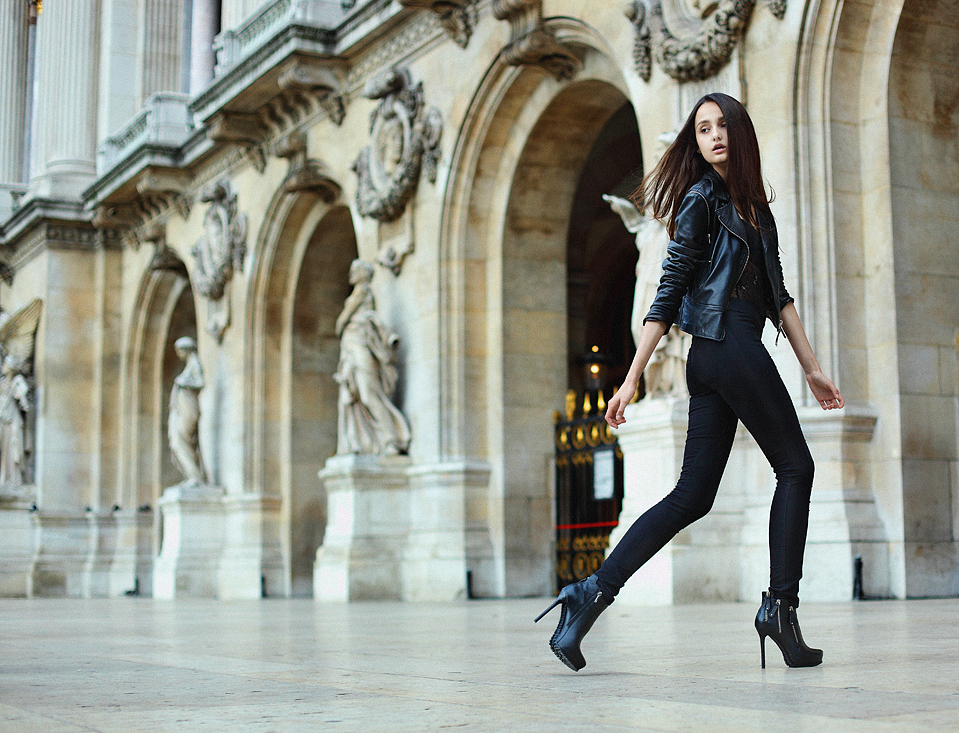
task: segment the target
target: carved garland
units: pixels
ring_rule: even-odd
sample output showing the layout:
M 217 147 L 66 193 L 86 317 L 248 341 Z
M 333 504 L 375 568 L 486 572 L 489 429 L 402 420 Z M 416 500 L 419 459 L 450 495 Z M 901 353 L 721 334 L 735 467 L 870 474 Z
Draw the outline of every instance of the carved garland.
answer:
M 637 74 L 645 81 L 650 81 L 652 56 L 669 76 L 681 82 L 707 79 L 716 74 L 728 61 L 757 0 L 720 0 L 717 9 L 710 15 L 696 35 L 684 38 L 675 37 L 666 26 L 663 16 L 661 0 L 651 0 L 649 7 L 641 0 L 633 0 L 625 13 L 635 27 L 634 63 Z M 777 18 L 782 19 L 785 15 L 787 0 L 765 0 L 765 4 Z
M 401 216 L 418 183 L 421 171 L 425 172 L 431 182 L 435 182 L 439 155 L 439 143 L 442 132 L 442 117 L 436 108 L 424 112 L 423 82 L 413 85 L 408 69 L 390 69 L 371 79 L 363 93 L 368 98 L 381 100 L 371 116 L 370 130 L 372 142 L 362 150 L 353 167 L 359 178 L 356 207 L 361 215 L 385 222 L 395 221 Z
M 202 200 L 211 204 L 204 218 L 205 233 L 191 250 L 196 262 L 193 272 L 193 280 L 196 290 L 210 301 L 207 329 L 216 339 L 218 343 L 222 341 L 223 334 L 230 321 L 229 298 L 223 298 L 235 269 L 242 269 L 246 248 L 247 216 L 238 212 L 237 196 L 228 180 L 224 179 L 213 185 L 202 194 Z

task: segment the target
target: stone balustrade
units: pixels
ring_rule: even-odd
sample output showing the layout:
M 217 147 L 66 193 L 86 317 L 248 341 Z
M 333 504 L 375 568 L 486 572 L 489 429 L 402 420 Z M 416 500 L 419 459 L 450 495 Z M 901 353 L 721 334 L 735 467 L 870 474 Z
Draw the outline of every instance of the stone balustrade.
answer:
M 185 94 L 163 92 L 153 95 L 148 99 L 140 113 L 115 135 L 105 140 L 98 149 L 97 160 L 97 173 L 102 175 L 146 145 L 178 148 L 188 139 L 193 129 L 192 117 L 189 110 L 190 96 Z

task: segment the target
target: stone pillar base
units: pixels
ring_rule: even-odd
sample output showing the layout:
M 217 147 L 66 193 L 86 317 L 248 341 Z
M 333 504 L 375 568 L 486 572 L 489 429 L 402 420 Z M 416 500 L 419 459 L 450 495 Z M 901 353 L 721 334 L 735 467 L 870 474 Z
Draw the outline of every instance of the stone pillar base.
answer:
M 870 408 L 847 404 L 842 410 L 826 412 L 817 407 L 797 408 L 803 431 L 816 465 L 800 593 L 802 601 L 831 602 L 846 601 L 852 598 L 855 557 L 863 558 L 863 588 L 865 595 L 883 596 L 889 595 L 890 563 L 887 535 L 879 516 L 873 492 L 869 487 L 868 448 L 878 416 Z M 742 592 L 744 599 L 759 601 L 761 591 L 768 587 L 769 560 L 768 547 L 769 508 L 775 486 L 771 470 L 766 469 L 767 480 L 751 493 L 746 512 L 743 531 Z M 753 442 L 752 451 L 763 461 L 759 448 Z
M 226 495 L 223 500 L 225 516 L 225 542 L 218 573 L 219 598 L 224 599 L 251 599 L 272 596 L 285 597 L 289 595 L 289 585 L 283 566 L 280 535 L 281 529 L 280 511 L 282 502 L 281 497 L 245 493 L 238 495 Z
M 636 519 L 670 492 L 675 485 L 681 466 L 687 420 L 688 398 L 665 397 L 641 401 L 627 407 L 625 424 L 615 431 L 624 459 L 624 497 L 618 525 L 610 535 L 610 550 L 615 547 Z M 617 603 L 644 605 L 669 605 L 676 601 L 674 555 L 676 540 L 667 545 L 632 576 L 617 596 Z
M 153 581 L 153 545 L 154 515 L 152 511 L 118 510 L 114 513 L 116 524 L 116 544 L 109 574 L 109 597 L 116 597 L 127 595 L 152 595 Z
M 449 462 L 409 468 L 410 486 L 410 530 L 403 562 L 403 599 L 413 601 L 446 601 L 467 598 L 467 569 L 474 570 L 474 579 L 482 576 L 483 562 L 492 562 L 492 544 L 489 537 L 487 514 L 487 496 L 490 471 L 488 465 L 463 462 Z
M 162 515 L 162 541 L 160 554 L 155 563 L 153 573 L 153 597 L 160 599 L 170 599 L 178 597 L 218 597 L 217 580 L 224 533 L 223 492 L 222 488 L 195 484 L 179 484 L 166 489 L 157 503 Z
M 84 566 L 83 581 L 83 598 L 100 598 L 109 596 L 109 591 L 111 567 L 116 549 L 117 535 L 117 527 L 116 518 L 112 512 L 100 512 L 88 511 L 86 515 L 88 523 L 88 555 Z
M 35 550 L 29 574 L 27 594 L 32 597 L 83 597 L 89 589 L 87 560 L 89 556 L 89 535 L 90 523 L 86 514 L 70 513 L 61 514 L 38 512 L 32 514 L 35 534 L 34 546 Z
M 318 549 L 314 569 L 314 599 L 321 601 L 400 600 L 404 597 L 403 584 L 403 563 L 410 523 L 409 458 L 405 456 L 380 457 L 361 455 L 338 455 L 329 459 L 319 474 L 326 486 L 328 506 L 328 523 L 322 546 Z
M 31 567 L 34 554 L 34 525 L 31 515 L 25 507 L 9 506 L 0 503 L 0 597 L 26 597 L 28 593 L 28 578 L 31 572 Z

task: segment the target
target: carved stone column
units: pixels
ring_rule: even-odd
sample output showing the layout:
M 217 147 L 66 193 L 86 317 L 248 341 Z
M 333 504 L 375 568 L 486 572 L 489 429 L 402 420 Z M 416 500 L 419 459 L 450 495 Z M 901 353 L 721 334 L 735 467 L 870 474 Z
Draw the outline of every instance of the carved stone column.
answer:
M 214 77 L 215 54 L 214 49 L 214 39 L 220 29 L 219 1 L 215 0 L 192 0 L 191 38 L 190 76 L 189 93 L 194 96 L 204 89 Z
M 36 69 L 38 90 L 37 119 L 37 159 L 38 174 L 34 182 L 34 191 L 39 197 L 77 199 L 96 177 L 97 61 L 99 54 L 99 38 L 97 28 L 100 6 L 99 0 L 73 0 L 69 2 L 46 3 L 37 25 L 37 50 Z
M 24 113 L 26 102 L 28 30 L 27 24 L 28 4 L 21 0 L 0 0 L 0 69 L 4 69 L 0 76 L 0 183 L 20 182 L 23 173 Z

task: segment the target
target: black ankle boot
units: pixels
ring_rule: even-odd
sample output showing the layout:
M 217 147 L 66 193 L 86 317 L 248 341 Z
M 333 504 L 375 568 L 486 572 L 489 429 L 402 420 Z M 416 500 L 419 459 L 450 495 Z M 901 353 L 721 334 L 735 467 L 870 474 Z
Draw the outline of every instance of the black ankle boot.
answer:
M 764 591 L 762 604 L 756 616 L 755 627 L 760 637 L 762 669 L 765 669 L 765 648 L 764 641 L 767 636 L 773 639 L 782 652 L 785 663 L 790 667 L 808 667 L 820 665 L 823 659 L 823 650 L 808 647 L 803 639 L 795 608 L 791 605 L 783 605 L 782 599 L 777 599 L 769 592 Z
M 599 616 L 609 605 L 609 600 L 605 597 L 594 575 L 575 583 L 564 587 L 555 601 L 533 621 L 537 622 L 556 605 L 562 604 L 561 614 L 558 625 L 549 643 L 554 654 L 567 666 L 574 671 L 578 671 L 587 665 L 580 648 L 581 641 Z

